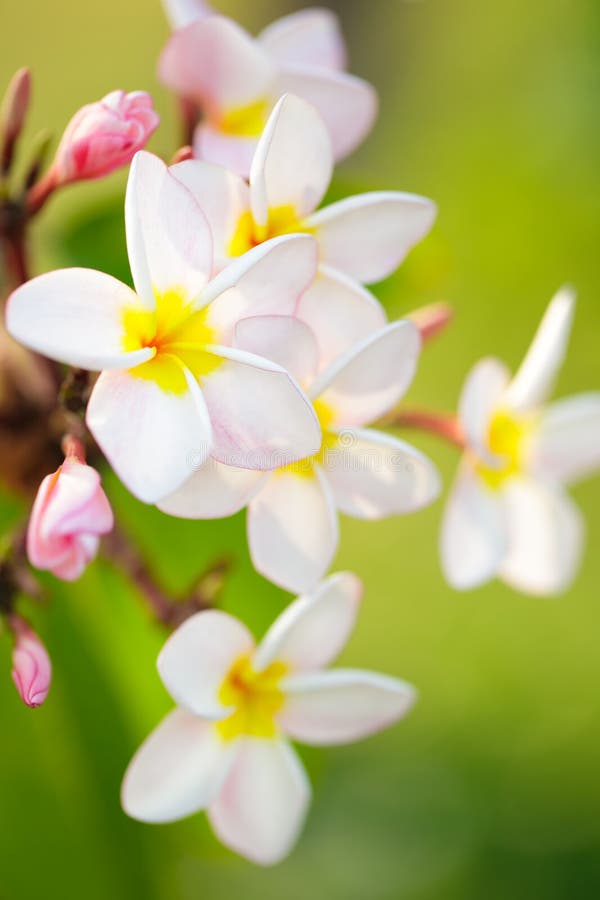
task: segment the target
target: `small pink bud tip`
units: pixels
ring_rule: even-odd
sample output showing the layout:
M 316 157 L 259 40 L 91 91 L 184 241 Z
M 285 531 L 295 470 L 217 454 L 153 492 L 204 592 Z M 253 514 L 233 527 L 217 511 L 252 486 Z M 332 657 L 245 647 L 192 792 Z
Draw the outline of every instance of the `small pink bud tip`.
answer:
M 29 69 L 23 68 L 15 73 L 8 87 L 3 100 L 0 115 L 0 136 L 3 140 L 2 163 L 2 169 L 5 173 L 10 167 L 12 160 L 15 143 L 23 128 L 30 100 L 31 90 L 31 75 Z
M 78 580 L 97 553 L 101 535 L 108 533 L 114 525 L 113 514 L 108 500 L 101 486 L 100 474 L 75 455 L 69 455 L 57 471 L 42 481 L 35 500 L 27 531 L 27 553 L 31 564 L 39 569 L 51 571 L 56 577 L 66 581 Z
M 39 707 L 45 700 L 50 689 L 52 669 L 50 658 L 46 649 L 38 636 L 22 618 L 13 615 L 9 621 L 14 634 L 15 642 L 12 657 L 12 678 L 19 694 L 24 703 L 31 708 Z
M 451 306 L 445 302 L 439 302 L 417 309 L 408 316 L 418 327 L 424 342 L 436 336 L 446 328 L 454 318 L 454 312 Z
M 170 163 L 171 166 L 181 162 L 190 160 L 194 158 L 193 152 L 193 148 L 188 145 L 182 147 L 174 154 Z

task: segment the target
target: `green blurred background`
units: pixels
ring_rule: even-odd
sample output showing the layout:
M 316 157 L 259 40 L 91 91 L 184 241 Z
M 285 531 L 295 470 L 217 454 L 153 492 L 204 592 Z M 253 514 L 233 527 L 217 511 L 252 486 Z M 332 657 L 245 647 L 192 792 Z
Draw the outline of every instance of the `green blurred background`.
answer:
M 149 620 L 135 590 L 107 563 L 96 563 L 76 587 L 51 581 L 52 605 L 32 614 L 55 660 L 55 678 L 48 703 L 35 713 L 23 708 L 10 681 L 9 640 L 0 635 L 0 900 L 194 900 L 198 898 L 261 900 L 507 900 L 589 900 L 600 895 L 600 711 L 599 596 L 600 478 L 575 490 L 589 522 L 588 553 L 574 589 L 555 601 L 520 597 L 497 583 L 467 595 L 454 594 L 441 579 L 436 546 L 442 502 L 415 516 L 373 524 L 344 520 L 337 568 L 352 568 L 366 581 L 366 595 L 360 624 L 342 661 L 389 672 L 416 683 L 422 697 L 412 716 L 393 730 L 352 747 L 305 753 L 316 794 L 307 829 L 292 858 L 273 870 L 257 869 L 217 845 L 202 816 L 169 827 L 149 827 L 127 820 L 119 808 L 119 781 L 132 752 L 171 704 L 155 673 L 155 657 L 165 635 Z M 581 296 L 569 359 L 558 392 L 600 388 L 598 298 L 600 10 L 597 0 L 547 0 L 543 2 L 460 0 L 343 0 L 328 4 L 343 17 L 354 71 L 370 79 L 381 93 L 381 116 L 371 140 L 339 169 L 336 192 L 393 187 L 431 195 L 441 207 L 437 227 L 394 278 L 377 289 L 392 316 L 441 297 L 456 305 L 456 326 L 426 351 L 409 402 L 451 409 L 470 364 L 491 352 L 516 365 L 551 294 L 565 280 L 575 284 Z M 164 120 L 150 147 L 169 157 L 177 144 L 173 101 L 155 80 L 156 57 L 169 32 L 158 0 L 11 2 L 2 0 L 0 84 L 24 63 L 33 67 L 36 99 L 28 134 L 50 125 L 58 135 L 74 109 L 116 87 L 151 90 Z M 251 571 L 245 546 L 243 517 L 216 523 L 179 523 L 135 503 L 109 474 L 106 485 L 120 517 L 167 588 L 181 591 L 222 550 L 234 551 L 239 560 L 223 604 L 261 633 L 288 598 Z M 121 216 L 124 174 L 101 183 L 68 190 L 53 202 L 35 231 L 36 269 L 80 263 L 127 275 Z M 253 30 L 302 5 L 292 0 L 223 1 L 219 7 Z M 448 482 L 456 462 L 454 451 L 414 437 L 439 463 Z M 0 510 L 2 524 L 16 520 L 20 505 L 6 496 Z

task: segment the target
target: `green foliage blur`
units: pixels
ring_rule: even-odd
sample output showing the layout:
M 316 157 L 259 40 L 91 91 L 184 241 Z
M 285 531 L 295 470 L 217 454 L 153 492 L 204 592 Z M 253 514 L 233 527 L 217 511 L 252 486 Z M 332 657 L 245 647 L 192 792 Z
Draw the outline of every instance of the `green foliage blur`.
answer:
M 10 640 L 0 634 L 0 900 L 231 900 L 587 900 L 600 896 L 600 729 L 599 478 L 575 489 L 589 523 L 588 554 L 574 589 L 554 601 L 520 597 L 498 583 L 464 596 L 452 592 L 441 579 L 436 542 L 443 501 L 418 515 L 372 524 L 344 520 L 337 568 L 352 568 L 367 584 L 362 618 L 342 662 L 402 676 L 419 687 L 420 701 L 410 718 L 390 731 L 352 747 L 305 753 L 316 794 L 307 829 L 291 859 L 271 871 L 255 868 L 217 845 L 202 815 L 172 826 L 148 827 L 128 820 L 119 809 L 119 780 L 134 750 L 172 704 L 155 673 L 155 657 L 165 635 L 149 619 L 137 593 L 108 562 L 97 562 L 74 587 L 46 578 L 53 602 L 42 610 L 26 605 L 52 653 L 56 673 L 48 703 L 36 712 L 23 707 L 10 681 Z M 427 349 L 407 402 L 453 409 L 463 378 L 475 359 L 492 353 L 516 366 L 552 293 L 566 280 L 577 287 L 580 299 L 570 353 L 558 393 L 599 388 L 600 281 L 598 271 L 600 159 L 600 7 L 596 0 L 490 0 L 341 0 L 330 4 L 343 18 L 354 70 L 374 82 L 381 94 L 381 117 L 369 142 L 339 169 L 335 192 L 395 188 L 432 195 L 441 209 L 436 229 L 393 279 L 376 289 L 393 317 L 431 300 L 448 299 L 457 307 L 456 325 Z M 158 0 L 104 0 L 100 2 L 2 3 L 0 23 L 0 85 L 25 63 L 34 69 L 35 100 L 27 136 L 48 125 L 59 135 L 73 110 L 115 88 L 150 90 L 164 118 L 150 148 L 169 157 L 178 143 L 174 103 L 154 77 L 156 57 L 169 32 Z M 288 598 L 253 573 L 247 557 L 243 516 L 217 523 L 179 523 L 132 500 L 108 472 L 104 481 L 123 525 L 136 539 L 164 587 L 184 591 L 206 564 L 226 550 L 239 559 L 223 603 L 261 633 Z M 128 278 L 120 212 L 126 175 L 68 190 L 53 202 L 34 233 L 37 271 L 61 265 L 92 265 Z M 292 0 L 223 1 L 218 7 L 252 29 L 302 5 Z M 448 486 L 456 463 L 455 452 L 416 435 L 413 440 L 438 461 Z M 8 525 L 26 510 L 7 496 L 0 505 L 0 523 Z

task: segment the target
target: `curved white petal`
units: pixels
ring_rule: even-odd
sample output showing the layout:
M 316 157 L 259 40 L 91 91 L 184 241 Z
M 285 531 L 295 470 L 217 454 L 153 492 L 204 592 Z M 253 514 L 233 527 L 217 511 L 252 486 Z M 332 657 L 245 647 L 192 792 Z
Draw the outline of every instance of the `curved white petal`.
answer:
M 121 801 L 124 811 L 133 818 L 147 823 L 165 823 L 178 820 L 206 808 L 220 790 L 231 768 L 235 750 L 234 744 L 223 744 L 212 725 L 181 709 L 176 709 L 168 715 L 142 745 L 130 763 L 123 780 L 121 791 Z
M 308 8 L 278 19 L 265 28 L 257 38 L 270 56 L 282 64 L 297 64 L 322 67 L 337 70 L 345 69 L 346 51 L 337 16 L 329 10 L 318 8 Z
M 534 409 L 546 400 L 551 393 L 554 383 L 565 357 L 575 310 L 575 293 L 569 288 L 562 288 L 555 296 L 549 305 L 527 353 L 507 392 L 506 399 L 510 406 L 519 410 Z
M 305 819 L 311 795 L 310 785 L 301 763 L 293 749 L 285 741 L 244 738 L 238 746 L 234 764 L 219 795 L 211 804 L 208 810 L 209 819 L 218 838 L 234 851 L 261 865 L 272 865 L 280 861 L 290 852 L 298 837 Z
M 311 386 L 309 394 L 311 398 L 318 397 L 332 411 L 331 427 L 336 428 L 361 426 L 373 422 L 391 409 L 401 398 L 408 388 L 414 376 L 421 348 L 421 338 L 417 327 L 407 319 L 393 323 L 371 335 L 330 364 L 315 380 Z
M 290 676 L 281 685 L 286 694 L 286 703 L 277 716 L 278 724 L 289 737 L 310 745 L 331 745 L 349 743 L 362 739 L 388 727 L 406 715 L 416 700 L 416 690 L 404 681 L 372 672 L 346 669 L 309 673 Z
M 303 322 L 291 316 L 258 316 L 240 320 L 235 329 L 235 346 L 240 349 L 268 359 L 285 369 L 301 384 L 308 384 L 315 375 L 319 360 L 318 348 L 313 331 Z
M 287 93 L 295 94 L 312 104 L 322 117 L 328 129 L 332 143 L 334 158 L 339 160 L 347 156 L 360 145 L 370 131 L 376 118 L 378 107 L 377 95 L 373 87 L 364 80 L 348 74 L 304 65 L 283 65 L 277 77 L 277 87 L 280 94 Z
M 330 267 L 321 265 L 314 281 L 301 297 L 296 315 L 312 329 L 317 339 L 319 350 L 319 367 L 322 369 L 339 356 L 363 341 L 365 337 L 385 327 L 387 319 L 382 306 L 372 294 L 353 279 Z
M 600 469 L 600 392 L 589 392 L 559 401 L 547 407 L 544 411 L 530 450 L 530 467 L 532 471 L 547 480 L 568 484 L 584 478 Z
M 286 371 L 265 359 L 234 348 L 212 347 L 213 352 L 222 358 L 221 364 L 202 380 L 203 393 L 210 415 L 213 432 L 212 456 L 227 465 L 251 469 L 270 470 L 313 454 L 320 448 L 321 428 L 312 406 L 298 385 Z
M 202 0 L 162 0 L 167 18 L 172 28 L 182 28 L 190 24 L 203 16 L 210 15 L 213 11 L 209 5 Z
M 459 590 L 466 590 L 478 587 L 496 576 L 505 556 L 507 547 L 507 523 L 502 494 L 487 487 L 479 478 L 466 461 L 460 469 L 449 496 L 442 524 L 440 549 L 442 566 L 446 578 L 452 587 Z
M 328 445 L 322 463 L 338 509 L 347 515 L 364 519 L 374 519 L 416 511 L 437 499 L 441 488 L 440 475 L 431 461 L 412 446 L 390 435 L 370 429 L 346 429 L 341 432 L 336 443 Z
M 338 527 L 337 516 L 330 491 L 317 466 L 312 476 L 309 462 L 306 462 L 306 473 L 298 474 L 283 470 L 274 474 L 248 506 L 248 542 L 252 561 L 258 572 L 276 584 L 292 592 L 308 591 L 314 588 L 330 566 L 338 545 Z
M 210 277 L 213 263 L 212 237 L 208 223 L 200 208 L 188 190 L 171 174 L 161 159 L 145 151 L 139 151 L 132 161 L 126 192 L 125 212 L 128 254 L 134 283 L 142 302 L 150 309 L 154 309 L 157 295 L 172 290 L 180 292 L 188 302 L 195 300 Z
M 503 363 L 493 358 L 485 358 L 478 362 L 470 372 L 463 387 L 459 403 L 459 416 L 469 447 L 483 460 L 492 467 L 500 463 L 499 458 L 489 450 L 489 435 L 491 422 L 494 414 L 502 404 L 502 400 L 510 380 L 509 371 Z
M 160 652 L 157 663 L 158 671 L 165 686 L 177 704 L 186 708 L 189 712 L 204 718 L 220 719 L 228 712 L 217 696 L 227 674 L 237 659 L 252 652 L 254 648 L 254 641 L 248 629 L 236 618 L 219 610 L 208 610 L 196 614 L 186 620 L 169 638 Z
M 258 141 L 258 137 L 244 137 L 235 135 L 225 134 L 216 127 L 207 122 L 201 122 L 195 129 L 193 141 L 194 156 L 200 160 L 222 167 L 243 178 L 248 179 Z
M 69 365 L 95 370 L 132 367 L 151 358 L 154 352 L 150 347 L 128 353 L 124 348 L 123 312 L 127 308 L 140 306 L 138 298 L 130 288 L 110 276 L 94 270 L 73 268 L 48 273 L 30 280 L 13 292 L 6 305 L 6 327 L 11 336 L 24 345 L 44 355 Z
M 187 519 L 211 519 L 227 517 L 235 514 L 245 507 L 260 487 L 261 481 L 265 476 L 259 471 L 223 465 L 213 458 L 209 458 L 203 465 L 199 466 L 192 476 L 176 491 L 161 501 L 157 505 L 160 510 L 172 516 Z
M 86 422 L 95 439 L 117 474 L 134 496 L 146 503 L 155 503 L 177 489 L 190 475 L 196 465 L 209 456 L 212 440 L 211 424 L 201 391 L 189 372 L 183 370 L 188 389 L 180 394 L 166 392 L 154 381 L 137 375 L 133 372 L 103 372 L 97 381 L 88 404 Z
M 512 480 L 506 487 L 505 495 L 508 529 L 508 544 L 507 553 L 500 570 L 501 578 L 514 588 L 525 593 L 544 596 L 561 593 L 571 585 L 580 564 L 584 542 L 584 523 L 578 508 L 561 488 L 546 485 L 532 479 L 521 478 Z
M 372 283 L 381 280 L 391 274 L 400 264 L 412 248 L 428 234 L 435 220 L 437 209 L 432 200 L 416 195 L 391 191 L 368 193 L 348 198 L 331 205 L 310 216 L 306 224 L 315 234 L 319 243 L 322 260 L 364 283 Z
M 320 203 L 329 185 L 333 170 L 333 155 L 328 130 L 315 108 L 301 98 L 287 94 L 280 99 L 273 110 L 257 146 L 250 173 L 250 195 L 254 219 L 259 225 L 266 226 L 269 220 L 269 210 L 290 206 L 294 215 L 299 219 L 312 212 Z

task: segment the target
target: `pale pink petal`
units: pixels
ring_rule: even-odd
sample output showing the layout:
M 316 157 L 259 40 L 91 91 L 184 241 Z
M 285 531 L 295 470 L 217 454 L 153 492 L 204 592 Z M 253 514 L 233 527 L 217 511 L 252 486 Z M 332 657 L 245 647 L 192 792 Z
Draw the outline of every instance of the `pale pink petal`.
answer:
M 362 670 L 335 669 L 330 671 L 308 673 L 290 676 L 281 684 L 286 694 L 286 704 L 276 717 L 280 727 L 291 738 L 310 745 L 330 745 L 350 743 L 360 740 L 388 727 L 404 717 L 412 707 L 416 699 L 416 692 L 412 686 L 401 680 Z
M 414 246 L 428 234 L 435 220 L 437 209 L 432 200 L 416 195 L 390 191 L 368 193 L 344 199 L 317 212 L 307 219 L 306 224 L 314 233 L 319 243 L 322 261 L 342 271 L 363 283 L 371 283 L 379 281 L 393 273 Z
M 157 504 L 159 509 L 172 516 L 188 519 L 215 519 L 233 515 L 245 507 L 260 487 L 261 481 L 265 476 L 259 471 L 223 465 L 211 457 L 194 472 L 192 476 L 175 492 Z
M 530 466 L 533 472 L 545 479 L 567 484 L 580 480 L 600 469 L 600 392 L 590 392 L 558 401 L 544 410 L 538 430 L 535 434 L 530 451 Z
M 145 741 L 132 759 L 125 774 L 121 790 L 121 802 L 124 810 L 131 818 L 150 823 L 164 823 L 178 820 L 206 808 L 220 790 L 231 769 L 235 754 L 235 743 L 226 744 L 221 741 L 213 725 L 181 709 L 174 709 Z
M 171 27 L 175 29 L 182 28 L 203 17 L 215 13 L 210 5 L 202 0 L 162 0 L 166 15 Z
M 235 346 L 240 349 L 268 359 L 285 369 L 301 384 L 308 384 L 315 375 L 319 360 L 319 355 L 314 333 L 304 322 L 290 316 L 258 316 L 242 319 L 235 327 Z
M 333 560 L 339 541 L 337 517 L 330 491 L 317 466 L 311 475 L 311 464 L 306 462 L 306 471 L 302 471 L 302 463 L 297 464 L 301 473 L 281 471 L 274 474 L 248 506 L 248 540 L 251 557 L 257 571 L 276 584 L 292 592 L 311 591 L 324 575 Z
M 493 358 L 485 358 L 477 363 L 470 372 L 463 387 L 459 404 L 459 416 L 468 445 L 480 459 L 485 460 L 486 464 L 492 467 L 499 465 L 501 461 L 489 448 L 490 427 L 494 415 L 502 405 L 504 395 L 510 381 L 509 371 L 503 363 Z
M 292 672 L 304 672 L 320 669 L 331 664 L 343 649 L 353 631 L 358 613 L 363 589 L 361 581 L 352 573 L 342 572 L 330 576 L 311 593 L 296 599 L 275 621 L 259 645 L 254 658 L 254 665 L 257 670 L 262 670 L 276 660 L 282 660 Z
M 563 288 L 555 296 L 548 307 L 531 345 L 507 392 L 506 399 L 511 408 L 521 410 L 534 409 L 547 400 L 550 395 L 566 354 L 575 308 L 575 293 L 569 288 Z
M 310 799 L 310 784 L 295 751 L 284 741 L 244 738 L 237 747 L 235 760 L 223 788 L 208 809 L 209 819 L 218 838 L 234 851 L 261 865 L 272 865 L 280 861 L 290 852 L 298 837 L 305 819 Z
M 222 167 L 243 178 L 248 178 L 258 141 L 258 137 L 248 137 L 226 134 L 208 122 L 202 122 L 195 128 L 193 143 L 194 156 L 199 160 Z
M 254 641 L 248 629 L 236 618 L 218 610 L 207 610 L 190 617 L 170 636 L 159 655 L 157 664 L 159 673 L 167 689 L 177 704 L 186 708 L 189 712 L 205 718 L 220 719 L 227 714 L 228 709 L 222 705 L 218 695 L 225 678 L 237 659 L 254 651 Z
M 346 51 L 337 16 L 330 10 L 318 8 L 309 8 L 290 14 L 275 21 L 262 31 L 258 38 L 264 49 L 281 64 L 298 64 L 340 70 L 344 69 L 346 61 Z
M 151 358 L 154 352 L 150 347 L 131 352 L 126 351 L 124 342 L 125 334 L 123 315 L 126 308 L 141 308 L 137 297 L 130 288 L 108 275 L 93 270 L 73 268 L 47 273 L 25 283 L 10 296 L 6 310 L 6 326 L 10 334 L 22 344 L 44 355 L 69 365 L 95 370 L 132 367 Z

